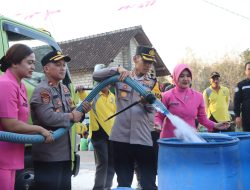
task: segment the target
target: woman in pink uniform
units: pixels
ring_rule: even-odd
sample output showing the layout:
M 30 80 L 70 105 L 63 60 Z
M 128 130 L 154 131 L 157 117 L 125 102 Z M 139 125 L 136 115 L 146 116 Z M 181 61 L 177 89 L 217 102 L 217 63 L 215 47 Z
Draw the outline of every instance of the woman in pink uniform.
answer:
M 1 71 L 5 72 L 0 78 L 0 87 L 1 91 L 0 96 L 0 131 L 6 131 L 18 133 L 34 134 L 38 133 L 44 136 L 46 140 L 45 141 L 46 143 L 54 141 L 50 132 L 42 127 L 34 125 L 27 124 L 29 113 L 29 106 L 28 102 L 26 89 L 24 85 L 21 81 L 24 78 L 30 78 L 35 68 L 35 55 L 32 50 L 32 49 L 25 45 L 21 44 L 16 44 L 10 47 L 5 56 L 2 57 L 0 61 L 1 67 L 0 66 Z M 11 143 L 7 142 L 0 141 L 0 190 L 14 190 L 15 177 L 16 170 L 24 168 L 24 144 Z
M 195 121 L 196 117 L 198 119 L 199 123 L 207 127 L 210 132 L 215 128 L 221 130 L 228 128 L 228 124 L 224 122 L 225 123 L 215 123 L 207 118 L 205 111 L 204 102 L 202 94 L 190 88 L 192 80 L 192 73 L 188 65 L 184 64 L 178 64 L 175 68 L 173 74 L 173 80 L 176 86 L 170 90 L 163 93 L 162 96 L 162 102 L 171 113 L 178 116 L 191 126 L 196 129 Z M 163 127 L 159 138 L 166 138 L 175 136 L 174 132 L 175 128 L 167 117 L 161 113 L 157 112 L 155 116 L 155 127 L 158 129 Z

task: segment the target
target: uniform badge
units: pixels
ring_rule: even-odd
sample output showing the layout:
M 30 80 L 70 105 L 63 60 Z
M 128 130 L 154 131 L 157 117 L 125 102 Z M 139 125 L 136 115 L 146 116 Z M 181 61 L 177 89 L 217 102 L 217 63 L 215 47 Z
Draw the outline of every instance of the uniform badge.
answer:
M 43 90 L 45 91 L 40 92 L 40 95 L 43 103 L 48 104 L 50 101 L 50 95 L 48 91 L 47 90 Z
M 121 91 L 120 96 L 122 97 L 126 97 L 127 96 L 127 92 L 123 91 Z
M 64 93 L 69 93 L 69 89 L 65 86 L 63 86 Z
M 62 105 L 62 103 L 60 99 L 58 97 L 57 102 L 57 104 L 60 105 Z
M 126 83 L 124 86 L 123 84 L 123 89 L 127 89 L 128 87 L 128 85 Z
M 155 56 L 155 54 L 156 54 L 154 49 L 153 49 L 149 51 L 149 55 L 151 56 Z
M 169 106 L 178 106 L 180 104 L 177 102 L 171 102 L 170 101 Z
M 68 102 L 71 107 L 73 103 L 71 98 L 69 96 L 68 101 Z
M 74 102 L 71 97 L 69 97 L 68 102 L 70 106 L 71 109 L 76 107 Z

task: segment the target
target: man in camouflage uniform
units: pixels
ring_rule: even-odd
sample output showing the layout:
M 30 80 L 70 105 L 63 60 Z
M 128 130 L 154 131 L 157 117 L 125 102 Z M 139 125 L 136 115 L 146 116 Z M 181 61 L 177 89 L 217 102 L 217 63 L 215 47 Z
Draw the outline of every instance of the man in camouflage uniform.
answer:
M 113 143 L 114 155 L 114 166 L 117 177 L 119 187 L 131 187 L 134 173 L 134 163 L 137 162 L 139 171 L 141 175 L 140 182 L 141 185 L 144 190 L 152 190 L 156 189 L 154 167 L 154 157 L 153 144 L 151 134 L 152 126 L 154 122 L 154 116 L 155 112 L 153 106 L 143 100 L 142 102 L 128 109 L 121 114 L 117 115 L 114 125 L 111 132 L 110 139 Z M 145 87 L 146 90 L 151 91 L 154 86 L 156 81 L 150 77 L 149 72 L 154 62 L 155 64 L 155 49 L 143 46 L 139 46 L 133 60 L 135 64 L 135 70 L 129 71 L 121 67 L 115 67 L 99 70 L 93 73 L 93 79 L 96 81 L 101 81 L 106 78 L 120 73 L 120 81 L 123 81 L 128 76 L 135 80 Z M 115 85 L 116 103 L 118 111 L 141 99 L 140 94 L 123 82 L 117 82 Z
M 40 125 L 49 130 L 53 131 L 59 128 L 65 128 L 70 127 L 70 122 L 78 122 L 83 118 L 84 114 L 75 110 L 75 106 L 71 97 L 69 89 L 60 82 L 66 76 L 66 66 L 65 62 L 70 62 L 70 57 L 64 55 L 58 51 L 52 51 L 43 57 L 42 62 L 45 75 L 45 80 L 40 83 L 36 88 L 31 98 L 31 112 L 33 123 L 37 125 Z M 34 163 L 35 183 L 36 190 L 71 190 L 71 177 L 72 173 L 71 168 L 71 137 L 71 129 L 66 134 L 51 144 L 34 144 L 32 147 L 32 155 Z M 86 114 L 90 109 L 90 104 L 86 102 L 83 105 L 83 109 Z

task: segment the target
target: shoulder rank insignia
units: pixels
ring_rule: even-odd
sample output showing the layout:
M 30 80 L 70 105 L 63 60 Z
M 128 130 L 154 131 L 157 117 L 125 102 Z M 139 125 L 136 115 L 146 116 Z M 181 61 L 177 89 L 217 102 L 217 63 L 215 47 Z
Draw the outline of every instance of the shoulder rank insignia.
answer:
M 48 91 L 46 90 L 44 90 L 40 92 L 40 95 L 43 103 L 48 104 L 50 101 L 50 95 Z

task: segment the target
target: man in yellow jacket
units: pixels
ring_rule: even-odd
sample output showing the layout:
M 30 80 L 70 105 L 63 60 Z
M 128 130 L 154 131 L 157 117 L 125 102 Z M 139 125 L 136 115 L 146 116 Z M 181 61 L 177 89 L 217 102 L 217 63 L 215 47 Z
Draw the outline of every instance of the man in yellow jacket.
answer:
M 227 87 L 220 85 L 220 74 L 217 72 L 212 72 L 210 76 L 210 87 L 204 90 L 203 94 L 207 116 L 209 119 L 217 123 L 220 122 L 230 121 L 230 115 L 228 110 L 229 106 L 230 97 L 229 90 Z M 229 128 L 225 131 L 230 131 L 231 129 Z M 219 131 L 215 129 L 215 133 Z
M 93 145 L 94 149 L 95 162 L 96 166 L 95 181 L 94 185 L 93 190 L 97 190 L 104 189 L 102 190 L 111 189 L 114 175 L 112 148 L 109 138 L 110 133 L 113 126 L 115 117 L 105 121 L 108 117 L 116 113 L 116 108 L 115 97 L 113 93 L 109 91 L 110 86 L 106 86 L 108 87 L 103 88 L 101 92 L 93 99 L 92 104 L 92 108 L 90 112 L 89 111 L 90 119 L 89 136 Z

